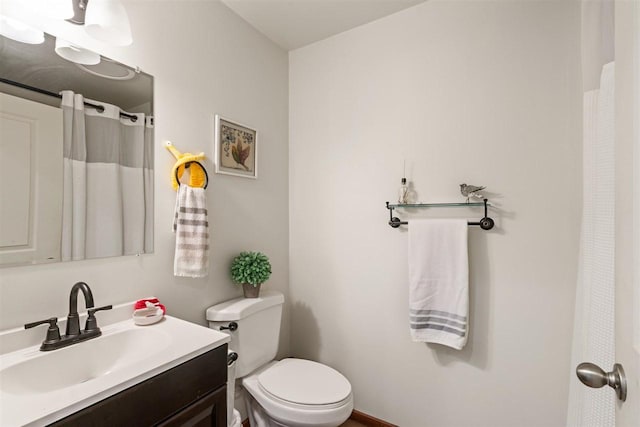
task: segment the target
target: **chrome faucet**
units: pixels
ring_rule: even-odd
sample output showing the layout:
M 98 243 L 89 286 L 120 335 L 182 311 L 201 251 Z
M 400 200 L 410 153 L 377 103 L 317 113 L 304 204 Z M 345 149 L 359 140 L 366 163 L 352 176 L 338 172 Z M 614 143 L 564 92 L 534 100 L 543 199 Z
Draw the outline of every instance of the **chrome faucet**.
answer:
M 101 336 L 101 332 L 97 325 L 97 321 L 95 317 L 95 312 L 99 311 L 112 309 L 112 305 L 94 308 L 93 296 L 90 287 L 84 282 L 77 282 L 71 289 L 69 301 L 69 312 L 67 318 L 66 332 L 64 336 L 60 336 L 56 318 L 55 317 L 27 324 L 23 327 L 27 329 L 46 323 L 50 324 L 49 325 L 46 338 L 43 342 L 40 349 L 42 351 L 48 351 L 68 346 L 78 342 Z M 82 291 L 85 301 L 85 306 L 88 310 L 88 315 L 84 330 L 80 331 L 79 318 L 77 307 L 77 297 L 79 291 Z

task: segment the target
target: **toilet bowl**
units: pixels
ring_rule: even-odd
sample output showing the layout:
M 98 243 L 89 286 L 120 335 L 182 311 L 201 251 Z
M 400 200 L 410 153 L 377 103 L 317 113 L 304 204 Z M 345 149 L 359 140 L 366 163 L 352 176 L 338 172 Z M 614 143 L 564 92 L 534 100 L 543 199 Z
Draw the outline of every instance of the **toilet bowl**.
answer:
M 353 400 L 350 384 L 346 378 L 335 370 L 325 365 L 307 360 L 289 358 L 278 361 L 273 361 L 242 379 L 243 386 L 251 396 L 247 405 L 250 418 L 256 421 L 256 425 L 298 427 L 334 427 L 343 423 L 353 411 Z
M 207 309 L 206 315 L 210 327 L 231 334 L 231 346 L 237 353 L 236 378 L 241 378 L 242 385 L 246 392 L 246 404 L 251 427 L 337 427 L 349 417 L 353 409 L 353 397 L 350 382 L 335 369 L 314 361 L 292 358 L 274 360 L 279 340 L 280 321 L 284 299 L 282 293 L 264 290 L 260 298 L 241 298 L 221 303 Z

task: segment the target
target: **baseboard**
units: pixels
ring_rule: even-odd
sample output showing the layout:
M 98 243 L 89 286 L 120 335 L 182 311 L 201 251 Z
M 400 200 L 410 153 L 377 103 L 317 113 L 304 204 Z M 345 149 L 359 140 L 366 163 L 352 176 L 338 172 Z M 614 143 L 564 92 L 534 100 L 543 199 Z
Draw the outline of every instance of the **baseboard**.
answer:
M 369 427 L 399 427 L 395 425 L 374 417 L 359 411 L 353 410 L 351 415 L 349 419 L 360 423 L 365 425 Z
M 353 410 L 349 419 L 358 422 L 367 426 L 368 427 L 399 427 L 397 426 L 369 415 L 356 410 Z M 242 427 L 250 427 L 249 419 L 248 418 L 242 422 Z

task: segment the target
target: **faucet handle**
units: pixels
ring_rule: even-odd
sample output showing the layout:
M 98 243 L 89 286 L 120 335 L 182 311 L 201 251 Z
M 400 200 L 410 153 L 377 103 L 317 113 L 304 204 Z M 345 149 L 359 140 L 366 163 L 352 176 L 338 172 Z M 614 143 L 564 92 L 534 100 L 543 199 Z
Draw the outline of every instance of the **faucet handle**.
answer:
M 47 319 L 26 324 L 24 326 L 25 329 L 29 329 L 42 324 L 48 323 L 49 325 L 47 332 L 46 338 L 43 344 L 55 342 L 61 339 L 58 326 L 57 325 L 57 320 L 56 316 L 51 318 Z
M 92 308 L 88 309 L 88 315 L 85 326 L 85 332 L 95 331 L 99 331 L 95 314 L 98 311 L 109 310 L 113 308 L 112 305 L 102 306 L 103 307 Z

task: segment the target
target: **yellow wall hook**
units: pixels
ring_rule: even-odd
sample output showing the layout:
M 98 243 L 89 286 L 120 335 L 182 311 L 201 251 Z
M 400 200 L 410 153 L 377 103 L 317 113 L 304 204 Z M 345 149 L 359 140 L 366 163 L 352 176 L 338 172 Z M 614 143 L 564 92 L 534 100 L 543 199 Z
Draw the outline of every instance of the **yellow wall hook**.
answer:
M 197 154 L 187 153 L 189 152 L 182 153 L 174 147 L 171 141 L 165 141 L 164 146 L 177 160 L 171 171 L 171 181 L 173 188 L 177 191 L 180 184 L 178 180 L 184 174 L 185 166 L 186 164 L 191 163 L 190 168 L 189 186 L 199 188 L 205 187 L 206 183 L 206 174 L 201 164 L 191 162 L 203 161 L 206 157 L 203 151 Z M 175 178 L 177 174 L 178 179 Z

